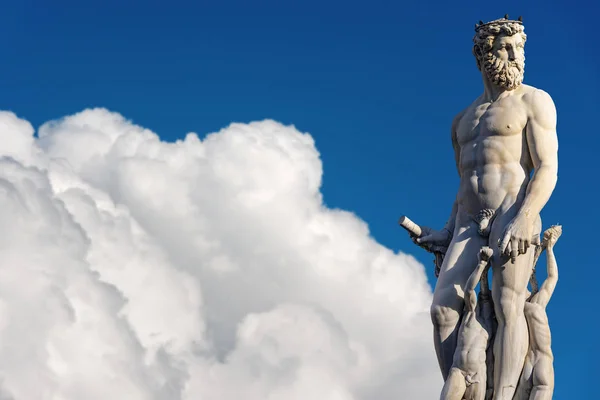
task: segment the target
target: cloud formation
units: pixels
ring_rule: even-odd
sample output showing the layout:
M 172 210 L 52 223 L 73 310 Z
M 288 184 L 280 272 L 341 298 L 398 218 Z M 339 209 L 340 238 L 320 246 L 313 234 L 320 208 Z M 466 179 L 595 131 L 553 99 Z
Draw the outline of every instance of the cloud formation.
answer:
M 431 295 L 423 267 L 409 255 L 394 253 L 370 238 L 367 225 L 350 212 L 325 208 L 320 191 L 323 166 L 311 135 L 270 120 L 229 126 L 200 140 L 194 132 L 174 143 L 164 142 L 154 133 L 104 109 L 90 109 L 41 126 L 36 139 L 32 125 L 7 111 L 0 114 L 0 399 L 124 399 L 293 400 L 297 399 L 354 400 L 436 397 L 441 383 L 433 353 L 428 309 Z

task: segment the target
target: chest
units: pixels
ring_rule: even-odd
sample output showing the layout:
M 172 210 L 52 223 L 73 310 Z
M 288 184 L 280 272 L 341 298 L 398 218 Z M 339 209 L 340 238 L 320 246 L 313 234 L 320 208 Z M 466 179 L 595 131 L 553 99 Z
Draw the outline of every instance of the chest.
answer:
M 486 103 L 470 107 L 462 118 L 457 127 L 457 139 L 459 144 L 462 145 L 478 140 L 482 140 L 489 137 L 509 137 L 521 134 L 527 122 L 526 111 L 513 102 L 501 102 L 497 103 Z

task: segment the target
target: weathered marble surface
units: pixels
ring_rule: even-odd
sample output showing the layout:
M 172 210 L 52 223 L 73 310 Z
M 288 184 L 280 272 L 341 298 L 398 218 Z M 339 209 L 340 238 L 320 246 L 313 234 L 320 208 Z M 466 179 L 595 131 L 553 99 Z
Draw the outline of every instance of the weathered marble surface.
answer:
M 557 182 L 558 161 L 557 157 L 556 110 L 551 97 L 542 90 L 523 84 L 525 35 L 522 20 L 511 20 L 507 17 L 476 25 L 473 51 L 483 82 L 483 93 L 455 117 L 451 126 L 451 136 L 460 183 L 448 222 L 439 230 L 417 225 L 404 216 L 399 222 L 409 233 L 415 243 L 435 255 L 437 281 L 431 308 L 436 353 L 445 384 L 441 399 L 551 399 L 554 381 L 549 327 L 545 309 L 556 283 L 557 277 L 553 246 L 562 231 L 557 225 L 544 232 L 544 240 L 540 241 L 541 227 L 540 213 L 552 194 Z M 543 249 L 547 250 L 548 278 L 538 292 L 534 266 Z M 487 267 L 492 271 L 492 289 L 487 288 Z M 479 281 L 481 285 L 478 302 L 474 291 Z M 531 278 L 532 294 L 527 288 Z

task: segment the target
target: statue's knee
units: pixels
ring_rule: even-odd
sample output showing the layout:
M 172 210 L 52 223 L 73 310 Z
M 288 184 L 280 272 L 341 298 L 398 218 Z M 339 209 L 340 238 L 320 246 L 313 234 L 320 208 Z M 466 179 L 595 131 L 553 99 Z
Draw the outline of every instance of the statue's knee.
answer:
M 430 309 L 431 318 L 434 326 L 438 327 L 442 327 L 455 326 L 458 322 L 460 317 L 457 311 L 452 308 L 448 306 L 433 303 Z

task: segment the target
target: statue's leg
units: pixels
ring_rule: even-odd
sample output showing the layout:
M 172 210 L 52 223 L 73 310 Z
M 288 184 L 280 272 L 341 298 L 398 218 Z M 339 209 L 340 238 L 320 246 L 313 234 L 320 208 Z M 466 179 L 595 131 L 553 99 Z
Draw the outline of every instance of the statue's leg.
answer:
M 488 242 L 478 234 L 478 226 L 471 218 L 459 212 L 457 216 L 455 232 L 444 259 L 434 292 L 431 310 L 431 315 L 434 328 L 434 343 L 440 367 L 444 380 L 446 380 L 453 362 L 454 352 L 456 348 L 460 320 L 464 310 L 464 294 L 463 290 L 470 275 L 477 265 L 477 256 L 481 247 Z
M 485 400 L 492 400 L 493 396 L 493 388 L 494 390 L 493 381 L 493 370 L 494 366 L 493 349 L 493 341 L 496 329 L 496 324 L 491 324 L 493 331 L 490 335 L 488 346 L 486 350 L 486 391 Z
M 515 215 L 514 207 L 507 212 L 498 214 L 493 224 L 490 236 L 490 243 L 495 252 L 492 261 L 493 277 L 492 294 L 498 326 L 494 342 L 494 400 L 505 399 L 509 400 L 513 398 L 522 369 L 529 344 L 528 331 L 524 313 L 524 308 L 527 292 L 527 286 L 532 269 L 534 249 L 531 245 L 526 254 L 519 255 L 513 265 L 510 258 L 500 255 L 498 243 L 502 238 L 506 228 Z M 535 230 L 539 233 L 539 221 Z
M 529 399 L 534 400 L 552 400 L 553 394 L 553 388 L 546 386 L 534 386 L 530 396 Z
M 483 362 L 481 366 L 477 372 L 476 377 L 478 380 L 478 382 L 471 385 L 467 390 L 468 394 L 465 398 L 471 400 L 485 400 L 487 385 L 487 376 L 486 366 Z
M 531 392 L 530 399 L 535 400 L 551 400 L 552 398 L 554 386 L 554 378 L 553 361 L 551 356 L 547 354 L 540 354 L 539 358 L 534 368 L 533 377 L 533 388 Z
M 515 395 L 513 400 L 527 400 L 529 399 L 532 387 L 532 375 L 533 371 L 532 358 L 533 360 L 531 351 L 529 351 L 525 359 L 524 367 L 522 369 Z
M 460 370 L 456 368 L 452 368 L 444 384 L 440 400 L 462 400 L 465 393 L 466 387 L 466 383 L 465 378 L 463 374 Z

